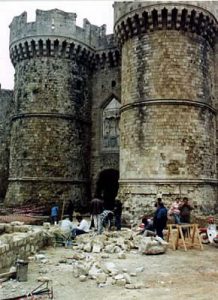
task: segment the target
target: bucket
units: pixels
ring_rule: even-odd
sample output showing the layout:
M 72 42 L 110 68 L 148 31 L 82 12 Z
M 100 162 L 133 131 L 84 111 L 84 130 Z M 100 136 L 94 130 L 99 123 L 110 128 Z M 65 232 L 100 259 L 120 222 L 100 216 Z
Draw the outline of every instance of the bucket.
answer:
M 18 281 L 22 282 L 27 281 L 28 264 L 28 261 L 21 260 L 17 260 L 16 265 L 17 269 L 17 273 L 16 277 L 17 281 Z

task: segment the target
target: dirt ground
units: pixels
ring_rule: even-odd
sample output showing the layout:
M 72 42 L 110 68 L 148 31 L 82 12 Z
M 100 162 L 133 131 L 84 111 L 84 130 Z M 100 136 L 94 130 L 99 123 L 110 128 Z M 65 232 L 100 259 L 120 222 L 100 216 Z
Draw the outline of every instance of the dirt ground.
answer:
M 196 249 L 190 249 L 186 252 L 181 248 L 175 251 L 169 248 L 165 254 L 145 256 L 141 254 L 136 250 L 127 253 L 126 259 L 118 259 L 116 254 L 110 254 L 109 258 L 105 258 L 104 260 L 115 263 L 119 269 L 126 269 L 130 275 L 131 272 L 138 274 L 132 279 L 135 282 L 144 284 L 142 288 L 130 290 L 125 288 L 114 285 L 97 285 L 95 280 L 88 279 L 86 282 L 80 282 L 78 278 L 73 278 L 72 265 L 72 261 L 65 258 L 70 258 L 74 250 L 72 248 L 56 247 L 57 248 L 50 247 L 41 252 L 45 255 L 46 259 L 43 263 L 34 260 L 29 263 L 28 278 L 28 282 L 19 282 L 12 280 L 5 282 L 0 285 L 0 299 L 4 299 L 17 295 L 21 295 L 31 291 L 39 285 L 38 278 L 44 276 L 49 278 L 53 287 L 54 299 L 63 300 L 111 300 L 115 299 L 136 300 L 148 299 L 157 300 L 185 299 L 208 300 L 218 300 L 218 248 L 212 245 L 205 245 L 203 251 Z M 137 273 L 138 268 L 144 267 L 143 271 Z M 91 253 L 86 255 L 101 255 Z

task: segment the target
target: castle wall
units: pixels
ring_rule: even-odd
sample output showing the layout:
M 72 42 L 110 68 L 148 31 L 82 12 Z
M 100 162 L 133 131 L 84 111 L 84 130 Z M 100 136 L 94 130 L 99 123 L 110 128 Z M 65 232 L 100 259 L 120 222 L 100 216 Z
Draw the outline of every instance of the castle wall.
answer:
M 120 147 L 120 197 L 125 200 L 125 205 L 132 213 L 137 214 L 143 209 L 151 209 L 158 194 L 161 193 L 167 205 L 177 196 L 191 196 L 197 210 L 206 213 L 214 211 L 216 203 L 216 142 L 215 138 L 216 126 L 215 121 L 216 111 L 214 107 L 214 71 L 215 64 L 214 57 L 214 35 L 205 35 L 199 34 L 201 23 L 198 16 L 208 13 L 204 11 L 193 12 L 191 6 L 185 6 L 164 5 L 140 8 L 137 2 L 137 10 L 130 9 L 129 14 L 125 15 L 120 14 L 116 21 L 115 30 L 122 47 L 122 101 L 120 127 L 121 134 Z M 124 9 L 130 8 L 132 4 L 128 4 Z M 122 8 L 122 3 L 117 4 Z M 123 12 L 121 8 L 119 12 Z
M 35 22 L 28 23 L 26 12 L 14 18 L 10 26 L 10 56 L 15 68 L 15 111 L 12 118 L 10 154 L 9 186 L 5 201 L 6 205 L 19 205 L 30 202 L 49 205 L 54 200 L 60 201 L 72 199 L 75 203 L 76 208 L 86 208 L 90 197 L 94 195 L 96 181 L 100 172 L 106 169 L 115 169 L 120 171 L 120 185 L 119 196 L 124 202 L 125 208 L 135 215 L 152 208 L 158 193 L 162 194 L 164 201 L 167 205 L 178 196 L 188 196 L 201 213 L 211 213 L 216 209 L 217 199 L 217 143 L 216 139 L 217 123 L 217 46 L 216 42 L 217 30 L 216 18 L 218 9 L 217 3 L 192 1 L 165 4 L 160 1 L 138 1 L 136 2 L 115 2 L 114 7 L 116 41 L 113 35 L 106 35 L 106 25 L 96 26 L 84 19 L 83 28 L 76 26 L 76 14 L 63 12 L 56 9 L 48 11 L 37 10 Z M 7 181 L 7 158 L 4 158 L 0 170 L 6 170 L 2 177 L 5 192 Z M 122 65 L 120 68 L 120 56 L 116 40 L 122 50 Z M 8 152 L 3 140 L 2 154 L 7 156 Z M 5 135 L 0 135 L 8 141 Z
M 216 43 L 215 50 L 215 90 L 214 88 L 215 94 L 215 106 L 217 112 L 218 106 L 218 71 L 217 73 L 218 67 L 218 43 Z M 218 175 L 218 116 L 216 113 L 216 171 Z M 216 192 L 216 205 L 218 211 L 218 189 Z
M 92 145 L 91 169 L 92 189 L 92 195 L 95 191 L 95 186 L 97 178 L 100 172 L 106 169 L 112 169 L 119 170 L 119 149 L 108 149 L 103 147 L 103 110 L 105 106 L 109 103 L 112 98 L 116 98 L 120 102 L 120 93 L 121 89 L 120 82 L 121 80 L 120 75 L 121 75 L 119 66 L 111 68 L 107 66 L 104 68 L 97 69 L 94 73 L 92 77 Z
M 5 196 L 8 184 L 9 161 L 9 155 L 10 135 L 10 127 L 11 123 L 10 123 L 14 108 L 13 91 L 9 90 L 5 90 L 0 88 L 0 108 L 1 106 L 0 113 L 0 202 L 2 202 Z

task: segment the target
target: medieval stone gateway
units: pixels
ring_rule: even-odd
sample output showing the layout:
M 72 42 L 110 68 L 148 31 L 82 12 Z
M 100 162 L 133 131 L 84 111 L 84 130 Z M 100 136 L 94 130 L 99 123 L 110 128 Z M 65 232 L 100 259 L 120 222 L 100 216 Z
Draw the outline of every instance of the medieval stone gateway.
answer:
M 28 23 L 26 12 L 14 18 L 10 26 L 10 56 L 15 69 L 15 82 L 14 91 L 1 90 L 0 97 L 1 112 L 0 117 L 1 160 L 0 165 L 0 196 L 6 206 L 16 206 L 33 203 L 50 205 L 54 198 L 61 202 L 73 199 L 76 207 L 85 210 L 91 197 L 96 189 L 99 174 L 104 174 L 104 170 L 115 170 L 119 176 L 119 187 L 118 196 L 124 203 L 124 207 L 135 215 L 152 207 L 157 195 L 162 194 L 165 202 L 169 202 L 179 195 L 191 198 L 200 213 L 214 213 L 217 206 L 217 86 L 218 82 L 217 73 L 217 2 L 200 2 L 194 1 L 169 3 L 144 1 L 145 2 L 114 2 L 114 34 L 106 35 L 106 26 L 97 27 L 84 18 L 83 28 L 76 26 L 76 15 L 55 9 L 47 11 L 36 10 L 36 22 Z

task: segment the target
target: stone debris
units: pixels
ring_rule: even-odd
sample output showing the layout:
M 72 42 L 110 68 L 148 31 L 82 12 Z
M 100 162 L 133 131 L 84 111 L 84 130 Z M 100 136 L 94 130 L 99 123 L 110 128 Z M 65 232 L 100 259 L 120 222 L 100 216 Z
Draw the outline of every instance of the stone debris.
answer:
M 127 273 L 123 273 L 123 277 L 125 280 L 127 284 L 131 284 L 132 282 L 130 275 Z
M 35 257 L 36 262 L 37 261 L 41 261 L 40 262 L 45 259 L 46 259 L 45 255 L 43 254 L 36 254 Z
M 135 254 L 144 254 L 144 247 L 142 250 L 142 245 L 145 245 L 145 241 L 143 236 L 135 235 L 131 230 L 127 229 L 120 232 L 106 232 L 102 235 L 98 235 L 91 233 L 77 237 L 76 241 L 77 245 L 72 245 L 73 252 L 68 259 L 68 263 L 72 264 L 73 270 L 73 276 L 79 279 L 80 283 L 89 279 L 94 280 L 99 287 L 103 287 L 107 285 L 115 285 L 129 289 L 139 289 L 143 287 L 143 283 L 137 282 L 137 274 L 142 272 L 145 270 L 144 266 L 138 266 L 135 270 L 130 272 L 127 268 L 120 269 L 116 263 L 109 259 L 115 256 L 117 260 L 125 259 L 129 251 Z M 152 240 L 151 244 L 156 246 L 157 243 L 162 245 L 166 248 L 167 243 L 161 241 L 158 239 L 156 240 Z
M 112 262 L 106 262 L 102 267 L 106 273 L 110 274 L 114 274 L 114 275 L 118 273 L 118 271 L 115 264 Z
M 87 276 L 83 275 L 79 276 L 79 278 L 80 282 L 84 282 L 87 281 Z
M 126 254 L 124 252 L 120 252 L 120 254 L 119 252 L 117 257 L 120 259 L 126 259 Z
M 89 278 L 94 279 L 96 279 L 98 276 L 102 271 L 100 268 L 96 267 L 97 266 L 93 264 L 90 269 L 88 273 Z
M 105 273 L 98 273 L 96 277 L 96 281 L 98 284 L 102 283 L 106 283 L 108 277 L 107 276 Z
M 95 243 L 93 246 L 92 251 L 94 253 L 100 253 L 103 247 L 103 245 Z
M 101 256 L 102 259 L 106 259 L 110 257 L 109 254 L 105 253 L 104 252 Z
M 140 252 L 143 254 L 161 254 L 165 253 L 167 249 L 168 243 L 166 242 L 162 239 L 158 237 L 143 237 L 141 240 L 140 248 Z
M 149 254 L 153 253 L 157 254 L 157 247 L 161 247 L 161 251 L 166 251 L 167 243 L 158 238 L 149 238 L 137 235 L 130 229 L 124 229 L 118 232 L 116 231 L 104 232 L 101 236 L 93 232 L 77 237 L 75 242 L 71 244 L 72 251 L 70 251 L 69 257 L 60 258 L 57 265 L 62 264 L 67 264 L 72 266 L 72 275 L 81 282 L 84 282 L 88 280 L 94 280 L 98 286 L 114 285 L 131 289 L 138 289 L 144 286 L 137 281 L 137 274 L 144 271 L 144 266 L 139 266 L 130 271 L 126 268 L 119 268 L 119 260 L 127 258 L 128 253 L 139 255 L 149 252 Z M 32 248 L 31 242 L 34 241 L 34 235 L 32 235 L 32 227 L 29 231 L 31 235 L 28 238 L 29 244 L 27 245 L 29 250 L 27 257 L 29 257 L 29 261 L 34 261 L 40 264 L 49 264 L 49 261 L 43 251 L 34 254 L 36 248 Z M 44 223 L 39 234 L 41 238 L 44 237 L 48 243 L 60 236 L 60 229 L 55 226 L 50 227 L 49 223 Z M 19 231 L 21 232 L 5 235 L 0 241 L 0 249 L 6 245 L 7 245 L 9 249 L 9 244 L 11 240 L 18 246 L 26 237 L 27 233 Z M 42 281 L 47 278 L 42 275 L 48 273 L 42 266 L 41 275 L 37 280 Z M 11 228 L 14 228 L 19 225 L 16 222 Z M 111 261 L 112 257 L 115 261 Z
M 143 283 L 136 283 L 134 284 L 126 284 L 125 287 L 127 289 L 140 289 L 144 287 Z
M 44 222 L 43 224 L 43 228 L 46 229 L 50 229 L 51 228 L 51 224 L 48 222 Z
M 121 279 L 116 280 L 115 284 L 118 286 L 125 286 L 126 282 L 127 281 L 123 278 Z
M 85 254 L 84 254 L 80 252 L 76 252 L 72 253 L 72 254 L 71 258 L 75 260 L 84 260 L 86 258 Z
M 86 245 L 85 244 L 83 250 L 86 252 L 92 252 L 93 248 L 91 244 L 91 243 L 88 242 Z M 99 252 L 100 252 L 100 251 L 99 250 Z
M 144 271 L 144 267 L 140 267 L 136 268 L 136 273 L 139 273 Z

